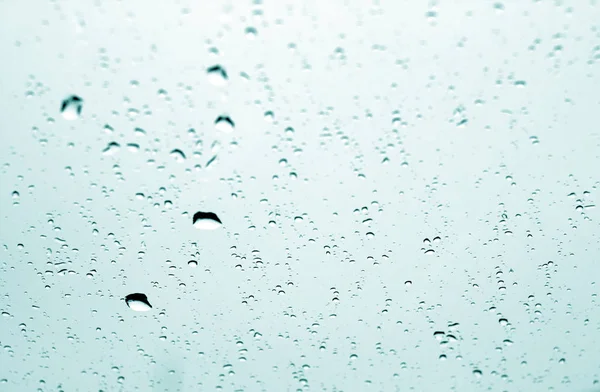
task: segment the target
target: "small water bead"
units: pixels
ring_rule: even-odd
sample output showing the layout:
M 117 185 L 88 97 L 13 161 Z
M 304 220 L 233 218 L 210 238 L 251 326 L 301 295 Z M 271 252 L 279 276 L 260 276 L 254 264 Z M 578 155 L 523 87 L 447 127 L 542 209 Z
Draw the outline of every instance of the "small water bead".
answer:
M 125 296 L 125 301 L 129 308 L 135 311 L 142 312 L 148 311 L 152 309 L 152 307 L 150 304 L 146 295 L 142 293 L 133 293 Z
M 274 113 L 271 111 L 266 111 L 264 114 L 264 118 L 266 122 L 271 123 L 274 121 Z
M 435 331 L 433 334 L 434 338 L 438 341 L 442 341 L 444 339 L 445 335 L 446 334 L 442 331 Z
M 222 223 L 216 214 L 211 212 L 203 212 L 199 211 L 194 214 L 193 219 L 193 224 L 196 228 L 204 230 L 214 230 L 221 227 Z
M 139 144 L 135 143 L 128 143 L 126 147 L 127 147 L 128 151 L 135 153 L 139 151 L 140 147 Z
M 170 152 L 170 156 L 174 158 L 177 162 L 183 162 L 186 160 L 186 156 L 184 152 L 182 150 L 178 149 L 174 149 Z
M 191 260 L 189 261 L 188 262 L 188 266 L 190 266 L 192 268 L 196 268 L 198 266 L 198 262 L 195 260 Z
M 120 149 L 120 144 L 116 142 L 111 142 L 102 150 L 102 154 L 105 155 L 113 155 L 117 153 Z
M 220 115 L 215 121 L 215 128 L 220 131 L 226 133 L 230 133 L 234 131 L 235 125 L 234 121 L 228 116 L 226 115 Z
M 61 107 L 60 111 L 64 119 L 71 121 L 77 119 L 81 115 L 83 104 L 83 99 L 76 95 L 71 95 L 62 101 Z
M 246 27 L 245 32 L 246 39 L 253 40 L 256 38 L 257 34 L 257 30 L 253 27 Z
M 208 79 L 210 83 L 216 86 L 222 86 L 226 85 L 228 80 L 228 76 L 226 70 L 220 65 L 215 65 L 207 68 L 207 73 Z

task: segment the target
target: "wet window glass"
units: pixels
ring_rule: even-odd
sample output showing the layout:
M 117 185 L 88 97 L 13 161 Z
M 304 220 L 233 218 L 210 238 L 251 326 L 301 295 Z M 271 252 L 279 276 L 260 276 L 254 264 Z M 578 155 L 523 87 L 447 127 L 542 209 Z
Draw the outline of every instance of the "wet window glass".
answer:
M 58 0 L 33 2 L 0 1 L 0 103 L 0 347 L 0 391 L 460 391 L 600 391 L 600 129 L 600 3 L 596 0 L 417 1 L 375 0 L 290 1 L 260 0 L 193 2 Z

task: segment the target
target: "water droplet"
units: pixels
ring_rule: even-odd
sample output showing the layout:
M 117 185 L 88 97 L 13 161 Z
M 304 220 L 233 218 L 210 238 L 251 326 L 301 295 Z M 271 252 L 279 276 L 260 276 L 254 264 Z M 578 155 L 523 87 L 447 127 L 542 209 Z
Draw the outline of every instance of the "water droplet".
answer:
M 427 255 L 431 255 L 436 252 L 433 249 L 429 249 L 424 252 Z
M 437 15 L 437 12 L 433 10 L 430 10 L 425 13 L 427 20 L 430 24 L 435 24 L 436 19 Z
M 405 282 L 405 286 L 408 287 L 412 286 L 412 281 L 408 280 L 406 281 Z
M 179 149 L 173 149 L 170 153 L 170 154 L 177 162 L 181 162 L 185 161 L 186 157 L 184 153 L 184 152 Z
M 274 118 L 274 113 L 272 111 L 268 111 L 264 113 L 264 118 L 266 122 L 271 123 L 273 122 Z
M 433 335 L 436 340 L 441 341 L 445 337 L 445 333 L 442 331 L 435 331 Z
M 245 35 L 247 39 L 251 40 L 255 39 L 257 34 L 257 30 L 253 27 L 247 27 L 245 30 Z
M 152 307 L 149 302 L 146 295 L 141 293 L 134 293 L 126 296 L 125 301 L 129 308 L 135 311 L 142 312 L 149 311 Z
M 222 86 L 226 85 L 228 80 L 228 76 L 226 71 L 223 67 L 219 65 L 215 65 L 207 69 L 208 79 L 210 83 L 216 86 Z
M 196 228 L 204 230 L 214 230 L 221 227 L 222 223 L 216 214 L 211 212 L 196 212 L 193 217 L 193 224 Z
M 188 266 L 190 266 L 192 268 L 196 268 L 198 266 L 198 262 L 195 260 L 191 260 L 189 261 L 188 262 Z
M 474 371 L 472 372 L 475 377 L 480 378 L 482 375 L 482 371 L 478 369 L 474 369 L 476 370 L 472 370 Z
M 499 324 L 502 326 L 506 326 L 508 324 L 508 320 L 505 318 L 500 318 L 499 320 Z
M 138 152 L 140 148 L 139 144 L 135 143 L 128 143 L 127 146 L 128 151 L 133 152 L 133 153 Z
M 120 149 L 120 144 L 119 144 L 116 142 L 110 142 L 102 151 L 103 155 L 113 155 L 117 153 Z
M 500 12 L 504 11 L 505 7 L 503 3 L 497 2 L 493 4 L 493 8 L 497 11 Z
M 232 119 L 228 116 L 224 115 L 218 117 L 215 121 L 215 126 L 217 130 L 227 133 L 231 133 L 234 129 L 235 128 L 235 124 Z
M 69 120 L 74 120 L 78 118 L 81 114 L 83 103 L 83 99 L 75 95 L 71 95 L 62 101 L 61 107 L 60 111 L 64 119 Z

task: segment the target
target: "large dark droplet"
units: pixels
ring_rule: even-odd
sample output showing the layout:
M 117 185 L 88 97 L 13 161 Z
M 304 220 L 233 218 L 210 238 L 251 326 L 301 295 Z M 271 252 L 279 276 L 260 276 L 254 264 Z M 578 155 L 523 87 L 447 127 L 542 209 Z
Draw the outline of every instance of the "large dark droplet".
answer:
M 83 99 L 76 95 L 71 95 L 62 101 L 60 110 L 63 117 L 67 120 L 73 120 L 77 119 L 81 115 L 83 103 Z
M 129 308 L 135 311 L 149 311 L 152 307 L 148 300 L 147 296 L 142 293 L 133 293 L 125 296 L 125 301 Z
M 221 221 L 215 213 L 209 212 L 199 212 L 194 213 L 193 220 L 193 224 L 196 228 L 206 230 L 213 230 L 218 228 L 222 225 Z

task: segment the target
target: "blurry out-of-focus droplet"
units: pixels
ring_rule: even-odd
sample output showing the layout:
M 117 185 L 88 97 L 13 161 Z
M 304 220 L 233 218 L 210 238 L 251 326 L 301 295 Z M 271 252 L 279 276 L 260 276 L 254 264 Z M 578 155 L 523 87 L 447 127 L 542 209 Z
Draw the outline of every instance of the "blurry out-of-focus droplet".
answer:
M 61 108 L 61 113 L 64 119 L 69 120 L 73 120 L 77 119 L 81 115 L 83 104 L 83 99 L 75 95 L 71 95 L 62 101 Z
M 257 34 L 257 30 L 253 27 L 247 27 L 245 30 L 245 35 L 248 40 L 251 40 L 255 39 Z
M 135 311 L 142 312 L 148 311 L 153 308 L 150 304 L 146 295 L 141 293 L 133 293 L 125 296 L 125 301 L 129 308 Z
M 204 230 L 214 230 L 221 227 L 222 223 L 216 214 L 211 212 L 196 212 L 193 217 L 193 224 L 196 228 Z

